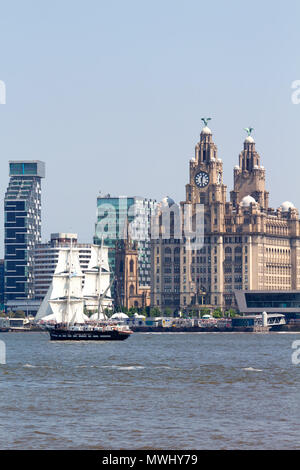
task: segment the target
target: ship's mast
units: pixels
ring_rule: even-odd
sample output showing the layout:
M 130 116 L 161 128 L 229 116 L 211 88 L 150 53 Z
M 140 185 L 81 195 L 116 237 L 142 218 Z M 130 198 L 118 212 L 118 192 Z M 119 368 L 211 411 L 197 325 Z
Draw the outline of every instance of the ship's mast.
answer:
M 71 270 L 72 252 L 72 238 L 70 242 L 69 259 L 69 273 L 68 284 L 68 288 L 67 307 L 67 319 L 68 319 L 67 323 L 69 323 L 70 318 L 70 314 L 71 294 Z
M 100 252 L 100 263 L 98 257 L 99 275 L 98 294 L 98 320 L 100 319 L 100 315 L 102 310 L 102 299 L 100 287 L 101 287 L 101 283 L 102 267 L 102 260 L 103 246 L 104 240 L 102 235 L 102 238 Z

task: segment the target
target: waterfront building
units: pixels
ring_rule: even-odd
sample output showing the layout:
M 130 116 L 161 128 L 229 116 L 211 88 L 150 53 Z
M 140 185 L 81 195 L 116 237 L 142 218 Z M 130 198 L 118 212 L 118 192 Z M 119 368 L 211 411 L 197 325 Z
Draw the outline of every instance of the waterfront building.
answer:
M 150 227 L 151 215 L 156 206 L 156 201 L 136 196 L 130 197 L 122 196 L 114 197 L 109 194 L 97 197 L 97 221 L 95 229 L 94 243 L 98 245 L 102 243 L 102 237 L 105 245 L 109 247 L 109 263 L 112 274 L 115 275 L 116 245 L 117 241 L 124 239 L 124 234 L 127 229 L 127 223 L 130 226 L 132 238 L 137 241 L 138 249 L 138 274 L 140 287 L 150 287 L 151 266 L 150 239 L 149 233 Z M 114 296 L 114 285 L 111 292 Z
M 186 200 L 180 203 L 182 215 L 184 207 L 190 206 L 193 221 L 200 204 L 203 210 L 202 246 L 190 250 L 182 229 L 180 245 L 180 298 L 179 305 L 181 309 L 200 309 L 205 307 L 227 309 L 236 307 L 234 291 L 239 290 L 298 290 L 300 286 L 300 227 L 298 211 L 292 203 L 287 201 L 283 203 L 276 209 L 269 207 L 269 193 L 265 187 L 266 170 L 262 165 L 251 133 L 252 129 L 247 129 L 248 135 L 243 144 L 238 163 L 234 168 L 234 183 L 229 202 L 226 195 L 227 188 L 223 181 L 223 163 L 219 157 L 210 129 L 205 125 L 201 132 L 200 139 L 195 148 L 195 157 L 189 161 L 189 180 L 186 186 Z M 158 291 L 169 289 L 169 294 L 178 297 L 178 286 L 174 284 L 175 272 L 175 253 L 170 257 L 166 257 L 165 251 L 154 253 L 153 249 L 153 269 L 161 271 L 152 276 L 152 305 L 163 309 L 168 305 Z M 166 258 L 171 258 L 170 267 L 166 265 Z M 168 277 L 170 287 L 165 286 Z
M 78 243 L 78 239 L 77 234 L 69 233 L 52 233 L 50 240 L 46 243 L 40 243 L 35 246 L 34 253 L 34 283 L 35 299 L 42 301 L 45 296 L 52 281 L 53 276 L 58 260 L 59 252 L 60 248 L 70 246 L 71 242 L 79 251 L 79 259 L 81 268 L 83 273 L 87 270 L 91 255 L 91 244 Z
M 239 311 L 246 315 L 261 314 L 265 312 L 269 314 L 284 314 L 287 319 L 300 319 L 300 294 L 299 290 L 291 290 L 287 291 L 279 290 L 252 290 L 254 291 L 237 290 L 235 293 L 236 300 Z
M 34 251 L 35 245 L 41 241 L 41 181 L 45 176 L 45 162 L 21 160 L 21 161 L 9 161 L 9 171 L 10 181 L 5 196 L 4 206 L 5 218 L 5 230 L 4 241 L 5 249 L 4 280 L 4 296 L 5 304 L 18 300 L 29 299 L 34 299 L 34 286 L 33 267 Z
M 174 229 L 174 222 L 180 211 L 180 206 L 176 204 L 172 198 L 167 196 L 157 205 L 157 215 L 158 235 L 152 224 L 151 255 L 151 261 L 152 265 L 151 276 L 151 305 L 157 307 L 162 310 L 162 314 L 167 309 L 176 310 L 180 310 L 180 290 L 181 268 L 181 239 Z M 163 221 L 163 214 L 167 216 Z M 154 222 L 154 217 L 151 222 Z

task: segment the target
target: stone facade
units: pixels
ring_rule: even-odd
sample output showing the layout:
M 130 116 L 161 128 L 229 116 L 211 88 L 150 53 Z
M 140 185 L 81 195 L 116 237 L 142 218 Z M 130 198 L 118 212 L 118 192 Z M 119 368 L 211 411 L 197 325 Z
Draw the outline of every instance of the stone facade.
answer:
M 150 306 L 150 287 L 142 286 L 140 285 L 139 276 L 139 262 L 138 258 L 139 254 L 138 243 L 132 241 L 129 237 L 125 240 L 118 240 L 116 243 L 115 276 L 115 305 L 120 307 L 125 307 L 129 309 L 133 307 L 138 308 L 142 308 Z
M 164 240 L 161 231 L 158 239 L 152 242 L 152 305 L 163 309 L 167 307 L 185 309 L 208 307 L 226 309 L 235 306 L 234 290 L 296 290 L 300 288 L 300 234 L 299 213 L 292 203 L 286 201 L 277 209 L 269 208 L 269 194 L 265 187 L 265 170 L 260 161 L 260 157 L 255 148 L 255 142 L 250 135 L 244 140 L 244 147 L 239 156 L 239 165 L 234 167 L 234 187 L 230 194 L 230 201 L 226 200 L 227 188 L 223 182 L 223 167 L 222 160 L 218 158 L 217 148 L 213 141 L 211 130 L 206 126 L 202 129 L 200 140 L 195 149 L 195 158 L 191 159 L 189 165 L 190 170 L 189 181 L 186 187 L 186 200 L 180 203 L 181 215 L 185 207 L 190 206 L 193 221 L 199 204 L 203 204 L 204 214 L 203 246 L 197 249 L 189 249 L 183 231 L 180 239 L 175 237 Z M 175 253 L 175 248 L 181 254 Z

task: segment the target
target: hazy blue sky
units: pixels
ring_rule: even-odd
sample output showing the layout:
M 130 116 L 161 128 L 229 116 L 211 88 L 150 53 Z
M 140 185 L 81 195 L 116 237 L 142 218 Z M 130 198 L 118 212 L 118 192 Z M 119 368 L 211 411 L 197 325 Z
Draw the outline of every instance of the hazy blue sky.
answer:
M 8 181 L 8 159 L 39 159 L 46 162 L 46 178 L 43 182 L 42 230 L 44 241 L 53 231 L 78 231 L 81 241 L 92 241 L 96 214 L 96 198 L 99 191 L 116 195 L 138 195 L 160 200 L 166 194 L 178 201 L 184 199 L 189 165 L 202 126 L 201 117 L 210 116 L 214 140 L 224 164 L 224 179 L 229 191 L 232 187 L 234 166 L 246 135 L 242 128 L 252 126 L 257 149 L 267 170 L 267 187 L 270 192 L 270 204 L 277 208 L 283 200 L 291 200 L 300 209 L 300 147 L 299 138 L 300 106 L 291 102 L 291 83 L 300 78 L 300 2 L 287 0 L 279 5 L 270 1 L 145 1 L 58 0 L 46 1 L 11 0 L 0 3 L 0 79 L 7 84 L 7 105 L 0 105 L 0 182 L 2 201 Z

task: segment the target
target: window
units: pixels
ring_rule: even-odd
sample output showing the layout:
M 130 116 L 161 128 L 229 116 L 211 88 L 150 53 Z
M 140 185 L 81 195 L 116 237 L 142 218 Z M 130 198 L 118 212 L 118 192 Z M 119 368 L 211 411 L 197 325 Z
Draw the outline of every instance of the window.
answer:
M 6 215 L 6 221 L 9 222 L 15 222 L 15 213 L 13 212 L 7 212 Z
M 132 260 L 130 260 L 130 273 L 133 273 L 134 271 L 134 261 Z
M 37 173 L 37 164 L 35 163 L 24 163 L 23 166 L 23 174 L 28 175 L 36 175 Z
M 130 288 L 129 295 L 132 296 L 134 296 L 134 285 L 132 284 L 131 283 Z

